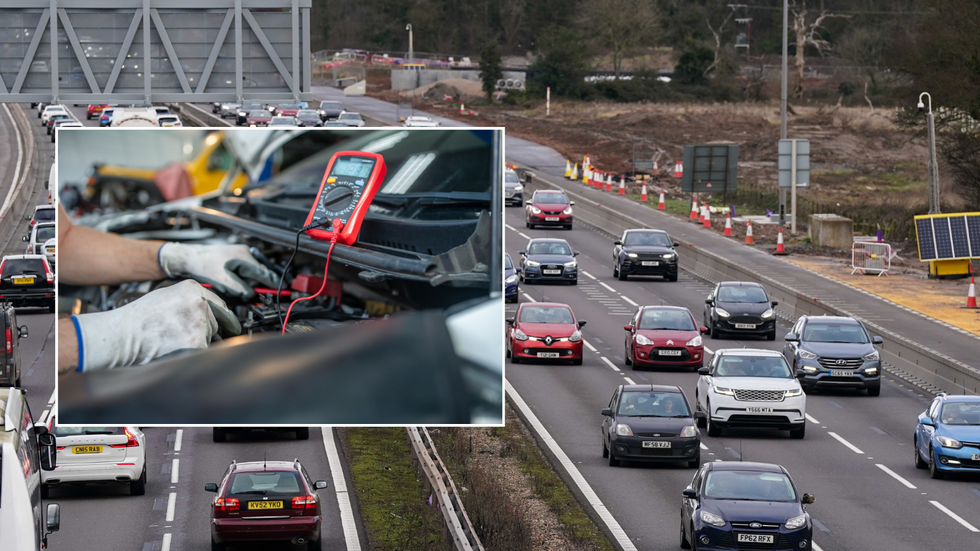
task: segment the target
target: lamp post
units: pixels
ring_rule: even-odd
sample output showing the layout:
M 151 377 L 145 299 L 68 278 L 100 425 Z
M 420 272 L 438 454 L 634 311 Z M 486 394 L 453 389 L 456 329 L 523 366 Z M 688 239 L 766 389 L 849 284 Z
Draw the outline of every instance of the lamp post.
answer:
M 787 126 L 788 74 L 788 15 L 789 7 L 788 0 L 784 0 L 783 5 L 782 48 L 781 89 L 780 112 L 780 139 L 787 139 Z M 786 194 L 785 188 L 779 187 L 779 223 L 780 227 L 785 226 Z M 793 215 L 797 214 L 794 209 Z
M 411 24 L 407 24 L 406 29 L 408 32 L 408 46 L 409 44 L 408 51 L 408 59 L 410 63 L 414 58 L 413 47 L 413 32 Z
M 934 118 L 931 106 L 931 96 L 927 91 L 920 94 L 917 106 L 920 112 L 925 111 L 927 118 L 927 125 L 929 150 L 928 173 L 929 195 L 929 214 L 937 214 L 941 212 L 938 176 L 938 167 L 936 155 Z M 928 103 L 923 103 L 923 97 L 927 97 Z

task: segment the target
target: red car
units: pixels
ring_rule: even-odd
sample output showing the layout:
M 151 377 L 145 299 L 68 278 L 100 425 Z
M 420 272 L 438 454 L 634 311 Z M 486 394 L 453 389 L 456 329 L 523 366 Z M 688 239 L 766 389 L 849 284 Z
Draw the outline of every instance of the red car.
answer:
M 219 484 L 207 483 L 204 490 L 217 493 L 212 502 L 211 525 L 211 551 L 223 551 L 227 544 L 236 542 L 285 541 L 298 545 L 307 544 L 310 551 L 321 551 L 321 501 L 315 491 L 328 487 L 325 480 L 312 482 L 299 460 L 293 462 L 277 461 L 233 462 L 225 472 Z
M 701 334 L 709 332 L 707 327 L 698 327 L 691 312 L 687 308 L 670 306 L 641 306 L 635 313 L 629 325 L 623 326 L 626 332 L 625 343 L 625 363 L 636 368 L 657 366 L 688 367 L 696 370 L 703 366 L 704 352 Z
M 525 218 L 526 226 L 532 229 L 537 225 L 554 226 L 561 226 L 568 230 L 572 230 L 573 220 L 572 206 L 575 201 L 569 201 L 563 191 L 543 190 L 535 191 L 531 199 L 525 206 Z
M 250 126 L 267 126 L 272 119 L 272 114 L 263 109 L 261 110 L 253 110 L 247 115 L 246 123 Z
M 517 364 L 524 360 L 537 359 L 547 359 L 570 360 L 573 365 L 582 365 L 583 357 L 583 342 L 581 329 L 587 322 L 577 321 L 571 308 L 567 304 L 536 302 L 521 304 L 514 318 L 507 318 L 508 326 L 507 353 L 512 363 Z
M 295 117 L 301 109 L 301 106 L 298 104 L 280 104 L 275 111 L 275 116 L 288 116 Z
M 94 115 L 100 116 L 103 109 L 109 107 L 109 105 L 88 105 L 87 110 L 87 119 L 90 120 L 92 119 Z

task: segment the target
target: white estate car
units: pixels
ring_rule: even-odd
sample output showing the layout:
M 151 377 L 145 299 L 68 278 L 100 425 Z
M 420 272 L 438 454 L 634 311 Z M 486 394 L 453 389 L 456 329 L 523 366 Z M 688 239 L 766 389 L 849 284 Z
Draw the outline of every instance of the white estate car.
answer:
M 788 429 L 793 438 L 803 438 L 805 434 L 805 393 L 788 364 L 778 351 L 742 348 L 738 349 L 724 349 L 716 351 L 710 365 L 699 369 L 700 376 L 696 392 L 696 410 L 707 412 L 707 419 L 699 422 L 707 426 L 708 436 L 718 437 L 724 427 L 752 427 Z
M 413 115 L 406 118 L 403 124 L 404 127 L 439 127 L 440 123 L 426 116 Z
M 146 436 L 136 427 L 105 427 L 99 426 L 79 427 L 57 426 L 52 415 L 48 422 L 49 430 L 55 434 L 58 447 L 56 470 L 42 472 L 42 497 L 47 498 L 50 487 L 58 485 L 92 483 L 114 483 L 129 484 L 130 495 L 144 495 L 146 480 Z
M 44 108 L 41 114 L 41 127 L 46 126 L 47 122 L 51 115 L 58 114 L 66 114 L 70 115 L 68 110 L 65 106 L 58 104 L 60 105 L 50 105 Z

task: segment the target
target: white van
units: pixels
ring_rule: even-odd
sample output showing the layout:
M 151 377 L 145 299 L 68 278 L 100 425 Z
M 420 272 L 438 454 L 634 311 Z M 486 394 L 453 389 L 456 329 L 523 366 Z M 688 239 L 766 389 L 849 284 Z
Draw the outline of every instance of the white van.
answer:
M 110 127 L 159 127 L 158 114 L 155 108 L 131 108 L 119 109 L 117 108 L 112 115 Z

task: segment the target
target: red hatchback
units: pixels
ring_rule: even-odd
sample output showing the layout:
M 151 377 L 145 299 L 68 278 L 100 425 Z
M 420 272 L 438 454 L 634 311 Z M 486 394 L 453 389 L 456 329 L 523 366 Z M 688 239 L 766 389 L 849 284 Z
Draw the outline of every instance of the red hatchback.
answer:
M 297 104 L 280 104 L 276 109 L 275 115 L 280 116 L 288 116 L 295 117 L 301 109 L 301 105 Z
M 519 364 L 522 360 L 545 359 L 570 360 L 573 365 L 581 365 L 583 360 L 583 342 L 581 329 L 587 322 L 577 321 L 570 307 L 565 304 L 556 303 L 534 302 L 520 304 L 515 318 L 508 318 L 507 322 L 510 327 L 508 333 L 507 351 L 512 363 Z
M 561 191 L 539 190 L 534 193 L 531 199 L 525 206 L 526 212 L 525 216 L 526 226 L 532 229 L 537 225 L 554 226 L 560 226 L 568 230 L 572 230 L 573 220 L 572 206 L 575 201 L 569 201 L 566 195 Z
M 89 104 L 87 108 L 87 119 L 90 120 L 95 116 L 100 116 L 104 108 L 109 107 L 109 105 L 93 105 Z
M 327 487 L 326 481 L 320 480 L 313 482 L 297 459 L 293 462 L 277 461 L 233 462 L 225 472 L 219 484 L 207 483 L 204 490 L 217 493 L 212 502 L 211 535 L 211 551 L 223 551 L 229 542 L 288 541 L 296 545 L 307 544 L 310 551 L 321 551 L 321 501 L 315 491 Z
M 657 366 L 670 366 L 689 367 L 695 370 L 703 366 L 704 352 L 701 334 L 709 332 L 706 327 L 698 327 L 693 316 L 688 309 L 682 307 L 666 306 L 641 306 L 635 313 L 629 325 L 623 326 L 626 332 L 625 343 L 625 363 L 635 368 Z

